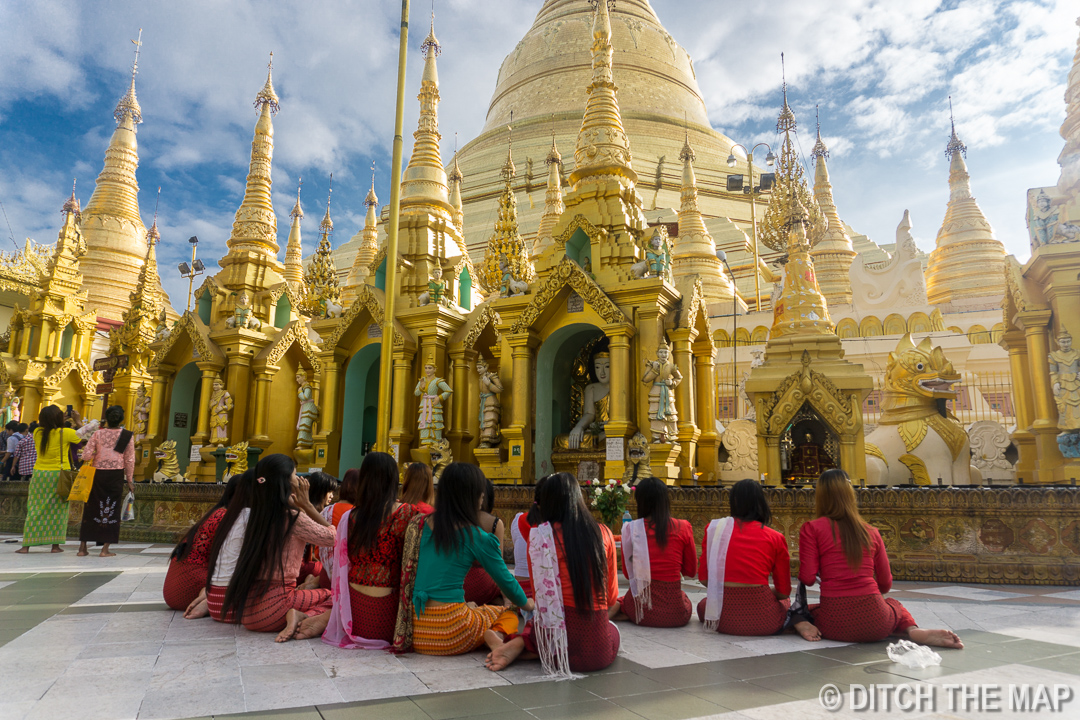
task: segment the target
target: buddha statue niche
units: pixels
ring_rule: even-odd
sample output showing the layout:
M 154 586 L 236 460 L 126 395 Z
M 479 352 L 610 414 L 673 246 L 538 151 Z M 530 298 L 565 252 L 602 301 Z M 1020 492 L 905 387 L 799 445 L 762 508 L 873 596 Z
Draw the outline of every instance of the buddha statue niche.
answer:
M 609 419 L 610 354 L 604 350 L 594 355 L 592 365 L 596 380 L 584 387 L 582 413 L 568 435 L 560 435 L 555 438 L 555 449 L 565 451 L 595 451 L 603 448 L 605 439 L 605 426 Z

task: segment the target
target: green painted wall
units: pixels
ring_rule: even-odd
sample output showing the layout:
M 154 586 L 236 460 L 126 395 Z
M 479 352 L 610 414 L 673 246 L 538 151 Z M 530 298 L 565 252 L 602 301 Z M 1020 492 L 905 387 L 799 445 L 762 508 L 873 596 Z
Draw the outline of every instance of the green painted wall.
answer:
M 290 321 L 291 313 L 291 303 L 287 294 L 283 292 L 277 303 L 274 321 L 274 326 L 279 329 L 283 329 Z
M 74 326 L 70 323 L 64 330 L 62 335 L 61 348 L 60 352 L 62 358 L 66 358 L 70 357 L 72 347 L 74 331 Z
M 210 325 L 212 309 L 212 300 L 210 291 L 206 290 L 198 299 L 197 304 L 197 314 L 204 324 Z
M 181 472 L 186 473 L 191 445 L 190 438 L 197 430 L 198 414 L 198 404 L 201 388 L 201 372 L 193 361 L 178 371 L 173 384 L 169 412 L 166 418 L 167 426 L 166 440 L 176 440 L 176 452 Z M 183 413 L 187 414 L 186 427 L 176 427 L 176 413 Z
M 378 398 L 378 378 L 380 362 L 381 343 L 372 343 L 358 350 L 349 361 L 345 373 L 345 380 L 339 474 L 343 476 L 345 471 L 359 466 L 363 458 L 365 443 L 375 441 Z
M 580 266 L 584 267 L 586 258 L 591 259 L 591 243 L 589 238 L 585 231 L 579 228 L 571 237 L 565 247 L 566 256 L 578 263 Z
M 577 323 L 560 328 L 549 335 L 541 346 L 537 355 L 536 386 L 536 405 L 534 453 L 536 478 L 552 473 L 551 458 L 552 443 L 556 435 L 568 433 L 571 428 L 571 414 L 570 391 L 573 362 L 585 344 L 603 332 L 595 326 L 585 323 Z

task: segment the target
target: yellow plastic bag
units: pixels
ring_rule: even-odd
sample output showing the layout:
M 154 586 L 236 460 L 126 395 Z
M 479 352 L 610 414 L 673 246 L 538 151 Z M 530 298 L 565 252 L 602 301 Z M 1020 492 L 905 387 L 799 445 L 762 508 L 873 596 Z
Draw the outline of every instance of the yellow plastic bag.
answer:
M 73 483 L 71 491 L 68 498 L 69 502 L 87 502 L 91 492 L 95 471 L 93 464 L 88 462 L 81 466 Z

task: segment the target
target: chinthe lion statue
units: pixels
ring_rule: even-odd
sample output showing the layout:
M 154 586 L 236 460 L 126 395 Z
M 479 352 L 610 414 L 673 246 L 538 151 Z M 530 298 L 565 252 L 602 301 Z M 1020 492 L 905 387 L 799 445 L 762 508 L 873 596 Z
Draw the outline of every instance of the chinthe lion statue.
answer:
M 158 462 L 157 470 L 152 478 L 155 483 L 172 482 L 183 482 L 184 478 L 180 473 L 176 452 L 176 440 L 166 440 L 155 448 L 154 455 Z
M 638 432 L 628 441 L 624 473 L 622 479 L 623 483 L 633 486 L 643 479 L 653 476 L 650 465 L 651 453 L 648 440 L 642 433 Z
M 229 447 L 225 451 L 226 470 L 222 480 L 227 480 L 233 476 L 246 472 L 248 468 L 248 442 L 241 442 L 237 444 Z
M 877 428 L 865 439 L 868 485 L 889 485 L 908 484 L 913 477 L 917 485 L 937 485 L 939 479 L 946 485 L 978 484 L 982 474 L 971 463 L 969 439 L 963 427 L 948 410 L 946 403 L 958 395 L 953 387 L 961 378 L 939 347 L 934 347 L 927 337 L 917 347 L 907 333 L 888 357 L 882 405 L 883 411 Z
M 448 439 L 443 438 L 428 446 L 430 453 L 434 481 L 437 483 L 445 469 L 453 460 Z

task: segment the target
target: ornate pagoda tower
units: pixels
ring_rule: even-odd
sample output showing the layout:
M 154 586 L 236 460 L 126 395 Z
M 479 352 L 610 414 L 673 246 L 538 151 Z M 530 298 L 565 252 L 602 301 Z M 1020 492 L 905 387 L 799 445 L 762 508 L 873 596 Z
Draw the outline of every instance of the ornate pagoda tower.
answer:
M 491 293 L 498 293 L 503 276 L 502 265 L 504 260 L 513 278 L 525 282 L 531 282 L 535 277 L 535 272 L 519 230 L 518 224 L 517 203 L 512 183 L 516 173 L 512 150 L 512 131 L 508 147 L 507 159 L 502 172 L 505 184 L 499 203 L 498 218 L 484 254 L 484 258 L 478 273 L 481 284 Z
M 791 137 L 798 125 L 787 102 L 785 86 L 783 106 L 776 130 L 784 135 L 775 187 L 767 211 L 766 244 L 774 247 L 781 232 L 785 233 L 787 260 L 781 294 L 774 308 L 774 316 L 763 364 L 752 369 L 744 388 L 756 407 L 759 468 L 770 485 L 780 485 L 786 478 L 782 454 L 791 457 L 797 447 L 816 463 L 845 469 L 855 481 L 866 478 L 862 402 L 873 388 L 872 378 L 857 364 L 844 360 L 844 351 L 829 314 L 827 302 L 819 286 L 811 253 L 811 232 L 824 233 L 824 216 L 818 211 L 817 226 L 803 199 L 812 202 Z M 795 427 L 810 437 L 792 438 Z
M 817 273 L 817 278 L 823 294 L 830 306 L 852 303 L 852 288 L 849 272 L 856 255 L 850 238 L 836 208 L 827 165 L 829 151 L 820 134 L 820 121 L 818 121 L 817 138 L 810 157 L 815 164 L 814 196 L 825 217 L 827 227 L 824 233 L 810 250 Z
M 355 299 L 358 287 L 366 282 L 370 276 L 370 267 L 378 253 L 378 221 L 377 210 L 379 201 L 374 188 L 375 180 L 373 167 L 371 187 L 364 200 L 364 204 L 367 208 L 365 222 L 360 234 L 360 246 L 348 275 L 343 293 L 343 297 L 347 303 Z
M 301 222 L 304 216 L 300 200 L 300 189 L 302 182 L 298 180 L 297 197 L 296 202 L 290 213 L 291 223 L 285 257 L 283 277 L 294 287 L 299 287 L 303 281 L 304 270 L 303 265 L 303 256 Z
M 673 251 L 673 270 L 679 290 L 686 295 L 697 280 L 701 280 L 706 299 L 711 304 L 723 301 L 730 303 L 734 296 L 735 289 L 730 278 L 725 272 L 717 255 L 715 242 L 705 226 L 698 202 L 698 191 L 694 163 L 696 157 L 687 135 L 680 156 L 683 166 L 681 206 L 678 217 L 679 236 L 675 239 Z
M 994 237 L 993 230 L 971 192 L 970 179 L 965 160 L 967 148 L 957 136 L 954 120 L 950 117 L 952 129 L 945 153 L 950 162 L 949 186 L 950 197 L 944 219 L 936 240 L 936 248 L 931 252 L 927 269 L 927 294 L 930 303 L 937 305 L 953 304 L 962 306 L 978 300 L 987 300 L 997 305 L 1005 292 L 1004 266 L 1005 250 L 1001 242 Z
M 563 200 L 562 177 L 562 159 L 557 147 L 556 137 L 553 131 L 551 148 L 546 157 L 545 161 L 548 167 L 548 174 L 545 197 L 545 205 L 531 253 L 534 258 L 555 242 L 551 233 L 565 209 Z

